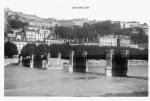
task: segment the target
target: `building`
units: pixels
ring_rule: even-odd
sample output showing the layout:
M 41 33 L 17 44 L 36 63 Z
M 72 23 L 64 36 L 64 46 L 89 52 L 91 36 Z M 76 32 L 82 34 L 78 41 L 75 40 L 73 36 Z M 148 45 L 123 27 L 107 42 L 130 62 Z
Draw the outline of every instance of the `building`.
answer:
M 42 33 L 45 34 L 45 38 L 46 38 L 51 35 L 49 34 L 52 34 L 52 31 L 49 29 L 40 29 L 39 32 L 41 35 Z
M 64 44 L 65 43 L 64 40 L 59 40 L 55 38 L 48 38 L 50 39 L 46 39 L 46 44 L 50 45 L 53 44 Z
M 72 21 L 60 21 L 61 26 L 60 24 L 60 26 L 69 27 L 74 26 L 74 22 Z
M 143 43 L 138 45 L 139 49 L 144 50 L 144 49 L 148 49 L 148 43 Z
M 26 31 L 26 41 L 30 41 L 28 42 L 32 41 L 36 41 L 36 33 L 38 32 L 38 28 L 37 27 L 33 27 L 29 26 Z
M 27 44 L 27 42 L 19 41 L 14 41 L 13 43 L 17 46 L 18 52 L 18 54 L 21 54 L 21 51 L 23 47 Z
M 18 40 L 19 41 L 23 40 L 23 36 L 24 32 L 23 34 L 22 29 L 15 29 L 17 30 L 12 29 L 11 32 L 12 33 L 7 34 L 7 37 L 9 41 L 14 41 Z
M 117 29 L 123 28 L 123 26 L 122 22 L 118 21 L 111 21 L 111 23 L 112 23 L 114 28 Z
M 35 44 L 37 46 L 41 44 L 46 44 L 42 41 L 37 41 L 32 44 Z
M 80 19 L 73 19 L 73 22 L 75 26 L 83 27 L 84 23 L 88 23 L 88 19 L 86 18 L 82 18 Z
M 43 41 L 49 36 L 52 34 L 50 29 L 46 28 L 41 28 L 34 26 L 35 27 L 31 26 L 27 28 L 26 35 L 26 40 L 29 41 Z
M 129 36 L 125 36 L 121 35 L 120 38 L 120 46 L 125 47 L 129 47 L 131 43 L 131 37 Z
M 141 25 L 142 30 L 144 31 L 147 36 L 149 31 L 149 26 L 145 23 Z
M 83 45 L 90 46 L 99 46 L 99 43 L 93 42 L 84 42 Z
M 109 35 L 107 36 L 103 36 L 98 38 L 100 46 L 117 46 L 117 38 L 113 35 Z
M 121 28 L 130 28 L 137 27 L 141 27 L 141 24 L 139 22 L 135 21 L 129 22 L 123 22 L 125 21 L 121 22 L 120 23 Z
M 18 34 L 16 36 L 16 41 L 21 41 L 22 39 L 22 35 Z
M 138 27 L 142 29 L 145 33 L 147 35 L 148 35 L 149 27 L 146 23 L 141 24 L 140 22 L 135 21 L 129 22 L 125 22 L 124 21 L 120 22 L 120 24 L 121 29 L 124 28 L 132 28 L 134 34 L 135 33 L 140 33 L 136 28 Z
M 140 27 L 140 23 L 138 22 L 132 21 L 134 22 L 126 22 L 125 27 L 126 28 L 139 27 Z
M 52 35 L 50 34 L 52 34 L 50 29 L 42 28 L 44 29 L 41 28 L 37 31 L 36 36 L 36 41 L 43 41 L 50 36 Z
M 38 41 L 44 41 L 45 37 L 45 33 L 37 33 L 35 34 L 36 36 L 35 40 Z
M 15 41 L 16 39 L 16 34 L 10 33 L 6 35 L 8 36 L 7 37 L 8 41 Z
M 49 28 L 55 26 L 51 24 L 52 23 L 41 21 L 33 21 L 28 23 L 30 24 L 28 25 L 41 28 L 45 27 L 43 28 Z
M 36 32 L 40 29 L 38 27 L 34 26 L 35 27 L 31 26 L 28 26 L 27 29 L 27 31 L 34 31 Z
M 129 47 L 131 43 L 131 37 L 129 36 L 121 35 L 117 35 L 111 34 L 113 35 L 102 36 L 100 37 L 99 35 L 98 40 L 100 46 L 118 46 L 118 45 L 122 47 Z
M 138 44 L 130 44 L 130 48 L 134 48 L 139 49 Z
M 148 33 L 149 26 L 145 23 L 143 24 L 139 23 L 141 22 L 134 21 L 130 22 L 126 22 L 122 21 L 121 23 L 120 21 L 120 27 L 123 28 L 134 28 L 138 27 L 143 29 L 144 30 L 147 35 Z M 134 29 L 135 30 L 132 32 L 136 33 L 140 33 L 138 32 Z
M 65 20 L 58 21 L 60 22 L 56 24 L 60 24 L 58 25 L 66 27 L 76 26 L 83 27 L 84 23 L 88 22 L 88 19 L 86 18 L 79 18 L 79 19 Z
M 26 31 L 26 40 L 29 41 L 36 41 L 36 33 L 38 32 L 32 31 Z

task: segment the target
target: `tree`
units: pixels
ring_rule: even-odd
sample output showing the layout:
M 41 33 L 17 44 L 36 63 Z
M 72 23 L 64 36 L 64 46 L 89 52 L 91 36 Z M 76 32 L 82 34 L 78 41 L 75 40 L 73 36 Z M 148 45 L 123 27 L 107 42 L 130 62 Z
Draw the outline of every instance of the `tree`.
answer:
M 9 42 L 5 42 L 4 47 L 5 45 L 5 51 L 4 49 L 5 54 L 4 52 L 5 56 L 6 56 L 10 58 L 14 57 L 13 56 L 13 55 L 17 55 L 18 52 L 17 47 L 14 43 Z
M 37 46 L 35 50 L 36 50 L 35 53 L 36 54 L 40 55 L 44 55 L 48 53 L 48 45 L 46 44 L 41 44 Z
M 11 28 L 15 29 L 24 28 L 24 25 L 25 27 L 26 23 L 24 23 L 19 20 L 14 20 L 10 21 Z
M 21 51 L 21 55 L 24 57 L 30 56 L 34 54 L 35 54 L 35 50 L 36 46 L 35 44 L 28 44 L 24 46 Z

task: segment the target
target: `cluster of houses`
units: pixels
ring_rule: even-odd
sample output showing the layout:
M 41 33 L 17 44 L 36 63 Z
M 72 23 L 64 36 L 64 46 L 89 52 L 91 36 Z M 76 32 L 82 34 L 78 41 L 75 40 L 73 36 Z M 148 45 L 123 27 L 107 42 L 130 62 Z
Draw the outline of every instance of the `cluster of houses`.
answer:
M 97 36 L 94 41 L 91 42 L 88 38 L 85 38 L 83 42 L 79 43 L 77 38 L 76 40 L 65 38 L 67 39 L 60 39 L 58 35 L 57 37 L 54 32 L 55 25 L 56 26 L 72 26 L 77 25 L 81 27 L 82 27 L 85 22 L 89 22 L 88 21 L 88 19 L 78 19 L 67 21 L 63 21 L 57 22 L 56 20 L 52 20 L 46 19 L 44 20 L 36 16 L 23 14 L 21 13 L 17 13 L 18 15 L 20 20 L 24 22 L 28 22 L 28 27 L 27 25 L 25 29 L 18 29 L 12 30 L 12 33 L 8 34 L 5 40 L 5 41 L 9 41 L 13 42 L 17 47 L 20 55 L 20 53 L 22 48 L 28 43 L 36 43 L 36 45 L 44 43 L 45 44 L 51 45 L 52 44 L 64 44 L 68 42 L 69 44 L 74 45 L 79 45 L 96 46 L 101 46 L 99 47 L 108 46 L 113 46 L 113 47 L 117 46 L 118 38 L 119 40 L 120 46 L 124 47 L 128 47 L 144 49 L 144 48 L 139 47 L 139 45 L 138 44 L 134 44 L 131 40 L 131 38 L 130 36 L 120 35 L 111 34 L 104 36 Z M 142 26 L 146 31 L 147 32 L 148 27 L 146 27 L 138 22 L 125 22 L 118 22 L 112 21 L 112 23 L 119 23 L 121 27 L 121 28 L 125 28 L 137 26 L 141 27 Z M 16 14 L 16 12 L 14 12 L 9 10 L 8 15 L 12 15 L 12 16 Z M 89 21 L 91 24 L 92 22 Z

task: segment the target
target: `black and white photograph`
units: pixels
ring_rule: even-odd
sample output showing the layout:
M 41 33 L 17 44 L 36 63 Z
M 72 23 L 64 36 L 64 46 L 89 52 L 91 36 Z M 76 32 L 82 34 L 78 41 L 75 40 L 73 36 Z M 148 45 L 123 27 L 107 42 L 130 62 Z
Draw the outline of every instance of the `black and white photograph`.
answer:
M 3 93 L 4 97 L 106 97 L 144 97 L 148 98 L 149 92 L 148 86 L 149 82 L 148 55 L 149 50 L 148 48 L 150 16 L 148 15 L 150 6 L 148 4 L 148 0 L 2 0 L 3 10 L 3 20 L 2 24 L 4 25 L 2 35 L 3 33 L 2 47 L 4 47 L 3 59 L 1 68 L 3 68 L 4 82 Z

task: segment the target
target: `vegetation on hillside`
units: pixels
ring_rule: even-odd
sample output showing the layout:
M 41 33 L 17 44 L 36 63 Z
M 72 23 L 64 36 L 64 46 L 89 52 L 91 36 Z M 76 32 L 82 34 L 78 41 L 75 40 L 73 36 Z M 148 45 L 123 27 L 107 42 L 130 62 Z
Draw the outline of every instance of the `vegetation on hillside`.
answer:
M 12 15 L 8 16 L 7 12 L 5 12 L 5 20 L 4 31 L 4 35 L 7 36 L 7 34 L 14 32 L 11 30 L 22 29 L 22 32 L 25 32 L 26 26 L 28 26 L 28 23 L 26 22 L 21 22 L 23 21 L 19 20 L 19 16 L 15 15 L 16 16 L 10 16 Z
M 98 35 L 102 36 L 111 34 L 113 33 L 119 35 L 129 35 L 131 36 L 131 40 L 136 43 L 148 43 L 148 37 L 142 29 L 138 27 L 136 28 L 125 28 L 121 29 L 119 24 L 113 23 L 110 22 L 112 21 L 101 21 L 96 23 L 89 25 L 91 24 L 85 23 L 83 27 L 73 26 L 75 27 L 62 27 L 64 26 L 58 27 L 56 25 L 54 33 L 61 38 L 66 38 L 68 37 L 70 39 L 79 39 L 79 43 L 83 38 L 87 38 L 92 41 L 97 39 Z M 133 33 L 133 30 L 135 30 L 139 33 Z

